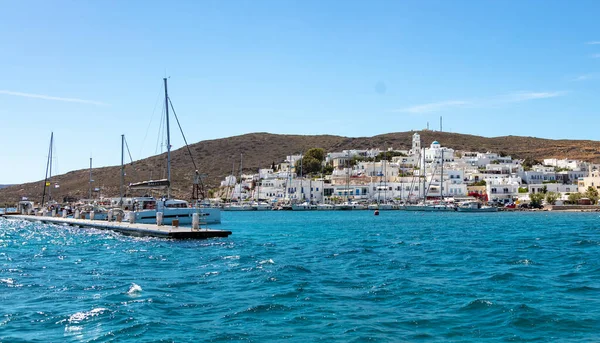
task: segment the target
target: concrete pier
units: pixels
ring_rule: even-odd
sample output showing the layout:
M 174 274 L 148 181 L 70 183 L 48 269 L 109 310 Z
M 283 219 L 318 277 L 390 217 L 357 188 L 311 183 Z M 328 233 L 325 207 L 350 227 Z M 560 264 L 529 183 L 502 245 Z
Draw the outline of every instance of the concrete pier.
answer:
M 167 226 L 160 226 L 152 224 L 147 224 L 122 222 L 95 221 L 83 219 L 21 215 L 5 215 L 4 218 L 23 220 L 61 225 L 77 226 L 83 228 L 91 228 L 103 230 L 110 230 L 127 235 L 142 237 L 157 237 L 179 239 L 202 239 L 222 237 L 228 237 L 233 232 L 224 230 L 202 229 L 197 230 L 190 228 Z

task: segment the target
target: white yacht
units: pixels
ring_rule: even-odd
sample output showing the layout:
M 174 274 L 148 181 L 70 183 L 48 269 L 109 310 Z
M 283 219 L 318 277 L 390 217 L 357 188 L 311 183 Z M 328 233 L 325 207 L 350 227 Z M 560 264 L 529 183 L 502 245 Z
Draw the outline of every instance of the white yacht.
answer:
M 379 204 L 376 203 L 368 205 L 368 209 L 371 210 L 393 210 L 398 209 L 398 206 L 394 204 L 388 203 L 381 203 Z
M 269 204 L 265 202 L 253 202 L 251 205 L 253 209 L 254 210 L 261 211 L 265 211 L 272 210 L 272 206 Z
M 316 209 L 321 211 L 328 210 L 333 210 L 335 209 L 334 205 L 330 204 L 326 204 L 324 203 L 322 204 L 318 204 L 316 207 Z
M 363 210 L 367 209 L 367 206 L 354 201 L 351 202 L 346 202 L 339 204 L 334 205 L 334 209 L 337 210 Z
M 469 202 L 464 202 L 460 204 L 457 208 L 457 211 L 462 212 L 497 212 L 499 208 L 490 206 L 482 205 L 482 203 L 478 201 L 467 201 Z
M 231 204 L 226 204 L 223 208 L 224 211 L 252 211 L 256 209 L 254 208 L 253 208 L 252 204 L 248 203 L 229 203 Z
M 291 206 L 293 211 L 299 211 L 316 210 L 317 208 L 317 206 L 309 203 L 310 202 L 302 202 L 304 203 L 296 204 L 292 204 Z
M 171 198 L 171 146 L 169 128 L 169 106 L 170 102 L 167 89 L 167 78 L 163 78 L 164 84 L 165 97 L 164 101 L 165 111 L 165 117 L 167 132 L 167 178 L 162 180 L 153 180 L 130 184 L 130 189 L 149 189 L 166 188 L 167 192 L 167 197 L 158 201 L 152 197 L 135 198 L 133 206 L 134 208 L 135 221 L 141 223 L 156 223 L 156 215 L 159 211 L 163 213 L 163 224 L 167 225 L 171 225 L 174 219 L 178 219 L 180 225 L 191 225 L 193 214 L 198 213 L 200 217 L 200 223 L 215 224 L 221 222 L 220 208 L 201 207 L 197 206 L 191 208 L 187 201 L 175 199 Z M 200 176 L 197 169 L 193 187 L 197 187 Z M 122 148 L 121 154 L 124 155 L 124 135 L 122 135 Z M 121 170 L 121 183 L 123 183 L 124 175 L 123 164 Z M 123 193 L 121 190 L 121 207 L 122 205 Z

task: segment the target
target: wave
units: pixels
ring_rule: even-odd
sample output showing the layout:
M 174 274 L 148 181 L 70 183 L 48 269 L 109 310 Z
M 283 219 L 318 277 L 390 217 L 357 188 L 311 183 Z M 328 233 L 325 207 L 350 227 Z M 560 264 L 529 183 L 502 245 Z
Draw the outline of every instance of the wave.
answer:
M 504 281 L 514 279 L 516 275 L 510 272 L 507 272 L 503 273 L 495 274 L 490 277 L 489 278 L 490 281 Z
M 299 265 L 285 265 L 280 270 L 280 271 L 291 272 L 312 273 L 311 270 Z
M 128 291 L 127 292 L 128 295 L 136 295 L 142 292 L 142 288 L 138 285 L 136 283 L 132 283 L 132 284 Z
M 101 315 L 102 314 L 107 311 L 108 311 L 108 309 L 100 307 L 101 308 L 95 308 L 89 311 L 83 312 L 78 312 L 70 316 L 67 321 L 71 324 L 77 324 L 82 322 L 90 318 Z
M 491 308 L 495 305 L 492 301 L 485 299 L 477 299 L 470 302 L 466 305 L 460 308 L 461 310 L 466 311 L 474 311 Z
M 566 292 L 571 293 L 581 293 L 592 292 L 597 293 L 600 289 L 596 287 L 586 286 L 581 286 L 579 287 L 575 287 L 567 289 Z
M 272 264 L 276 263 L 271 259 L 267 259 L 269 260 L 263 260 L 259 262 L 260 265 L 267 264 Z

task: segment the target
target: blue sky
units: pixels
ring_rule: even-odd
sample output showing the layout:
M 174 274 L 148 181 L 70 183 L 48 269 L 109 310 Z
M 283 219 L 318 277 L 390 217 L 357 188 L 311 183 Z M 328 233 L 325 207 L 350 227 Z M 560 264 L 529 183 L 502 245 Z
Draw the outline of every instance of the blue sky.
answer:
M 590 1 L 229 1 L 4 1 L 0 13 L 0 114 L 2 130 L 0 137 L 0 184 L 43 179 L 49 135 L 54 130 L 56 139 L 56 166 L 60 173 L 86 168 L 92 155 L 96 166 L 120 164 L 120 134 L 125 134 L 135 160 L 157 153 L 162 77 L 169 76 L 169 92 L 190 143 L 253 132 L 363 136 L 425 128 L 428 123 L 437 130 L 440 116 L 444 116 L 444 130 L 487 136 L 519 135 L 555 138 L 600 140 L 600 29 L 597 18 L 600 2 Z M 182 147 L 181 135 L 173 133 L 173 148 Z

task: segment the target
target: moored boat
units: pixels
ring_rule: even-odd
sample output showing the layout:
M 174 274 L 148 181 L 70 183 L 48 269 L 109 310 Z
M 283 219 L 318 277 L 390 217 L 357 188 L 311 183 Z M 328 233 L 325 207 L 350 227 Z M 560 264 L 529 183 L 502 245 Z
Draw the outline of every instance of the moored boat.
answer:
M 462 212 L 497 212 L 498 208 L 496 207 L 483 205 L 481 202 L 475 201 L 471 201 L 467 202 L 463 202 L 457 207 L 457 211 Z

